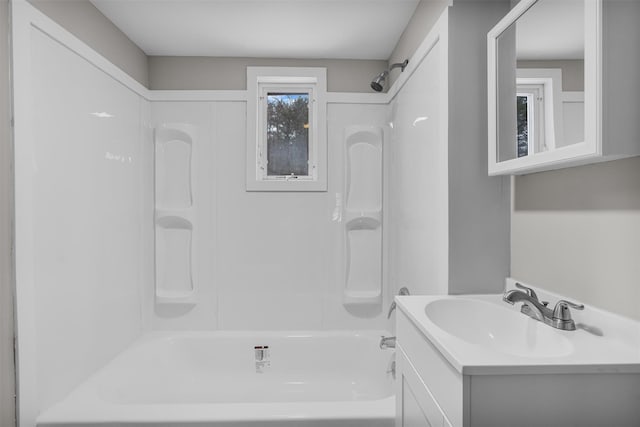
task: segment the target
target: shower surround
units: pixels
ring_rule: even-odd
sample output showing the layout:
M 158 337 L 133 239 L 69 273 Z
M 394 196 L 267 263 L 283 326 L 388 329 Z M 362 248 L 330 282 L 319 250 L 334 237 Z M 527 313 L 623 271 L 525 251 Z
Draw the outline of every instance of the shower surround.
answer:
M 322 337 L 310 348 L 323 348 L 325 365 L 341 372 L 340 364 L 359 365 L 366 355 L 337 349 L 364 342 L 353 331 L 368 331 L 367 357 L 390 356 L 377 347 L 377 337 L 388 332 L 383 309 L 390 301 L 383 278 L 375 285 L 384 290 L 373 304 L 344 305 L 344 225 L 336 210 L 343 192 L 345 128 L 352 126 L 384 126 L 386 111 L 385 95 L 338 94 L 328 105 L 329 174 L 332 178 L 327 192 L 278 194 L 244 191 L 247 91 L 149 91 L 25 1 L 17 0 L 13 8 L 16 139 L 16 250 L 19 406 L 21 427 L 37 426 L 39 417 L 80 390 L 114 360 L 132 361 L 121 373 L 138 372 L 160 354 L 150 352 L 128 359 L 138 342 L 159 331 L 196 331 L 244 336 L 249 331 L 313 331 L 309 336 L 337 335 L 339 343 Z M 310 401 L 319 393 L 350 396 L 337 406 L 363 405 L 358 388 L 336 383 L 332 392 L 328 381 L 300 399 Z M 158 181 L 155 175 L 181 169 L 169 157 L 191 167 L 174 182 Z M 386 389 L 389 366 L 386 360 L 366 375 L 384 379 L 376 389 Z M 193 357 L 184 355 L 176 369 L 188 369 Z M 312 383 L 319 375 L 311 370 L 299 381 Z M 219 356 L 231 361 L 242 356 L 230 350 Z M 387 390 L 374 399 L 363 397 L 363 401 L 390 398 Z M 231 405 L 241 417 L 246 411 L 236 402 Z M 155 280 L 172 267 L 168 281 Z M 189 183 L 187 193 L 171 186 Z M 306 350 L 293 351 L 309 360 Z M 390 412 L 379 418 L 388 425 Z M 319 417 L 329 416 L 324 409 L 317 410 Z M 170 252 L 177 247 L 181 252 L 179 258 Z M 156 349 L 161 352 L 176 345 Z

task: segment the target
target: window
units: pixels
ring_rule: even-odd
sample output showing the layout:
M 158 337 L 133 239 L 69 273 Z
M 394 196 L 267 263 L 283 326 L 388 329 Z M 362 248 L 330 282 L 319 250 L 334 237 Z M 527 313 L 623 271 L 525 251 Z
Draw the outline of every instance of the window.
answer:
M 544 93 L 544 85 L 518 85 L 517 90 L 517 157 L 523 157 L 537 152 L 546 151 L 545 136 L 544 128 L 545 124 Z
M 309 137 L 310 133 L 310 99 L 313 100 L 313 94 L 308 91 L 287 91 L 280 89 L 273 91 L 265 87 L 260 98 L 261 102 L 267 104 L 260 107 L 266 115 L 266 122 L 260 123 L 262 131 L 266 133 L 263 140 L 267 143 L 261 147 L 262 151 L 259 155 L 261 163 L 260 167 L 265 179 L 273 178 L 277 179 L 288 178 L 308 178 L 312 176 L 315 165 L 309 151 L 310 145 Z
M 517 157 L 522 157 L 528 155 L 530 150 L 529 145 L 529 124 L 531 123 L 530 110 L 529 106 L 532 100 L 529 96 L 522 94 L 517 94 Z
M 537 153 L 549 151 L 562 144 L 562 107 L 561 100 L 562 74 L 560 69 L 517 69 L 516 85 L 517 131 L 516 149 L 517 157 L 531 156 Z
M 248 67 L 248 83 L 249 93 L 247 117 L 247 191 L 326 191 L 326 136 L 325 69 L 258 67 Z

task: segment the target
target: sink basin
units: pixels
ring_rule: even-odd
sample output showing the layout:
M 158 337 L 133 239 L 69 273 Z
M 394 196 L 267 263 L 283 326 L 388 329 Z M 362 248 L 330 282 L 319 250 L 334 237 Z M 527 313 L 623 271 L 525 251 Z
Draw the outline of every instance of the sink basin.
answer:
M 453 299 L 440 299 L 428 303 L 425 308 L 426 315 L 434 324 L 446 332 L 462 340 L 496 351 L 518 356 L 531 357 L 558 357 L 570 354 L 574 350 L 571 342 L 558 331 L 515 310 L 482 300 L 457 298 Z

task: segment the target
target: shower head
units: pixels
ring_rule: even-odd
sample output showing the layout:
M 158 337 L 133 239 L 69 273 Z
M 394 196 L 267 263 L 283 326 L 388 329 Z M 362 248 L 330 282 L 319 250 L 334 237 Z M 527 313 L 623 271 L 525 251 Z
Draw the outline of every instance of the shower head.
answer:
M 389 71 L 385 70 L 376 77 L 371 83 L 371 88 L 378 92 L 382 92 L 383 88 L 388 72 Z
M 390 66 L 389 70 L 386 70 L 379 74 L 370 84 L 371 88 L 377 92 L 381 92 L 383 90 L 384 84 L 389 73 L 389 72 L 395 68 L 400 68 L 403 72 L 408 63 L 408 59 L 403 62 L 401 63 L 395 63 Z

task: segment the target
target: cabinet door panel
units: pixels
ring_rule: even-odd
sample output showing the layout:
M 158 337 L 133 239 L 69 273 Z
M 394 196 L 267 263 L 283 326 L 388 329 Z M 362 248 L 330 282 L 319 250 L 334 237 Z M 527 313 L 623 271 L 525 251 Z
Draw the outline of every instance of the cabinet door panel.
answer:
M 437 405 L 427 387 L 406 357 L 401 348 L 398 348 L 396 356 L 397 358 L 398 379 L 400 387 L 399 394 L 399 402 L 398 427 L 443 427 L 445 422 L 443 414 Z
M 428 410 L 432 408 L 423 408 L 406 380 L 406 376 L 402 378 L 403 384 L 402 413 L 401 417 L 402 420 L 401 427 L 443 427 L 443 418 L 440 413 Z M 425 412 L 431 412 L 428 414 Z
M 455 426 L 463 426 L 463 377 L 441 354 L 402 311 L 398 311 L 396 332 L 397 338 L 397 345 L 401 347 L 407 359 L 426 385 L 434 400 L 447 419 Z

